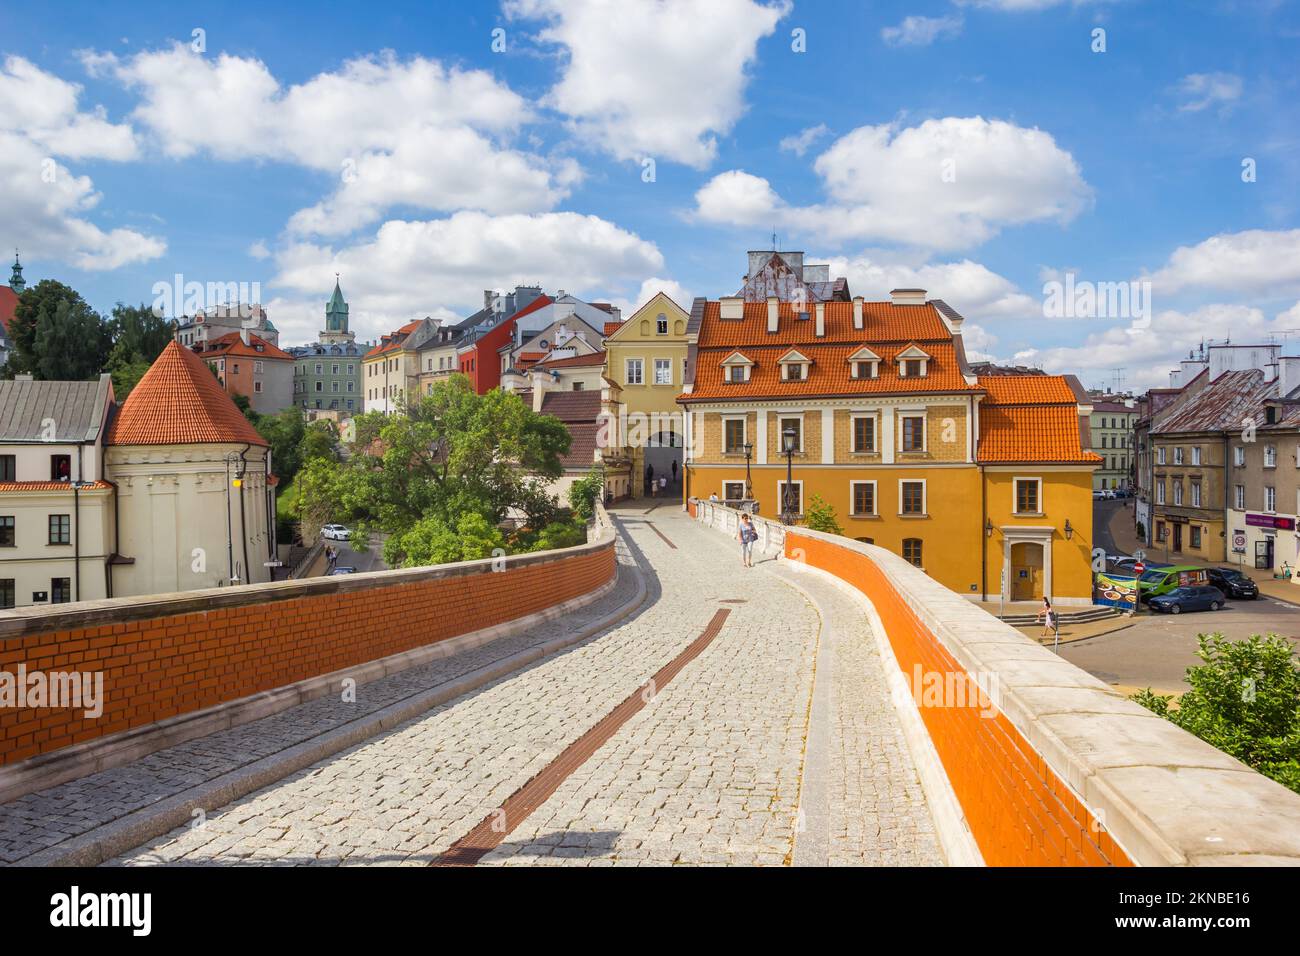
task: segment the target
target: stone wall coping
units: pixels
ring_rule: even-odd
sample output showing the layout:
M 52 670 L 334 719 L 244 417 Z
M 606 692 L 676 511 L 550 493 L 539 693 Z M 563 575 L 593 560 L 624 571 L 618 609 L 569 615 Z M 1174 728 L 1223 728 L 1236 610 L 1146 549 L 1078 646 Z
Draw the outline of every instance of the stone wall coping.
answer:
M 795 527 L 782 529 L 782 534 L 819 540 L 864 556 L 880 568 L 912 610 L 954 658 L 991 693 L 999 710 L 1062 781 L 1066 781 L 1134 863 L 1145 865 L 1300 865 L 1300 796 L 1121 695 L 1102 682 L 941 585 L 891 551 L 841 536 Z M 704 502 L 697 516 L 711 525 L 725 512 L 737 513 L 720 503 Z
M 600 552 L 614 547 L 616 531 L 598 501 L 596 525 L 589 532 L 589 543 L 563 549 L 423 567 L 394 569 L 148 595 L 84 601 L 73 604 L 33 606 L 0 612 L 0 650 L 4 640 L 38 634 L 91 628 L 231 608 L 248 607 L 301 598 L 347 593 L 492 573 L 494 564 L 502 561 L 506 570 L 551 563 L 581 554 Z

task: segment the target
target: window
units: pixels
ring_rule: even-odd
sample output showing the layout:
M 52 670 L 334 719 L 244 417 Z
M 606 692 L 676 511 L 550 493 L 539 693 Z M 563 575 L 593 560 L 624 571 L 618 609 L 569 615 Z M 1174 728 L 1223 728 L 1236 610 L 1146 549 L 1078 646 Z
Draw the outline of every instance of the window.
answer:
M 354 388 L 355 382 L 349 381 L 345 384 L 347 384 L 346 391 L 350 393 L 354 392 Z
M 1264 446 L 1264 467 L 1268 468 L 1272 468 L 1276 467 L 1276 446 L 1270 444 Z
M 70 544 L 70 515 L 48 515 L 48 543 L 52 545 L 65 545 Z
M 742 418 L 729 418 L 724 420 L 724 454 L 743 454 L 746 434 L 746 420 Z
M 1163 465 L 1166 464 L 1166 449 L 1163 445 L 1156 449 L 1157 455 L 1157 464 Z
M 1201 527 L 1194 525 L 1190 527 L 1190 543 L 1193 548 L 1201 548 Z
M 1041 480 L 1036 478 L 1028 479 L 1019 479 L 1015 480 L 1015 513 L 1020 514 L 1038 514 L 1042 512 L 1040 499 L 1041 495 Z
M 1174 465 L 1180 465 L 1184 464 L 1184 450 L 1181 446 L 1174 448 Z
M 264 372 L 264 362 L 259 360 L 254 362 L 254 372 L 259 374 Z
M 63 454 L 51 455 L 51 481 L 70 481 L 70 465 L 71 459 L 69 455 Z
M 922 553 L 922 540 L 914 538 L 903 539 L 903 556 L 906 561 L 919 568 L 923 566 Z
M 572 384 L 572 391 L 581 391 L 585 389 L 585 384 L 581 381 L 574 381 Z
M 1266 486 L 1264 489 L 1264 511 L 1271 513 L 1276 511 L 1276 492 L 1274 486 Z
M 1191 490 L 1191 505 L 1194 507 L 1201 507 L 1202 494 L 1201 490 L 1202 486 L 1200 481 L 1192 481 L 1190 486 Z
M 1234 496 L 1235 508 L 1238 510 L 1245 510 L 1245 489 L 1244 485 L 1238 484 L 1234 488 Z
M 254 393 L 261 393 L 263 389 L 262 387 L 263 383 L 260 381 L 254 381 Z
M 900 484 L 900 515 L 922 515 L 926 514 L 925 489 L 925 481 L 912 481 L 902 480 Z
M 782 364 L 783 374 L 783 379 L 789 381 L 800 381 L 805 379 L 805 367 L 803 363 L 793 362 Z
M 798 480 L 787 486 L 787 482 L 779 480 L 777 491 L 782 513 L 788 511 L 795 515 L 802 515 L 803 511 L 802 504 L 802 481 Z
M 1201 466 L 1201 452 L 1202 450 L 1200 446 L 1196 446 L 1192 448 L 1192 465 L 1197 466 Z
M 668 332 L 668 318 L 662 313 L 657 316 L 656 329 L 658 335 L 666 335 Z
M 734 383 L 742 383 L 748 379 L 749 366 L 733 365 L 728 367 L 727 372 L 727 381 Z
M 315 374 L 320 375 L 323 371 L 323 363 L 315 363 Z
M 1183 482 L 1180 480 L 1173 483 L 1174 505 L 1179 506 L 1183 505 Z
M 874 516 L 876 512 L 875 496 L 876 492 L 876 481 L 851 481 L 851 514 L 858 516 Z
M 71 579 L 64 577 L 51 579 L 51 603 L 57 604 L 71 602 Z
M 333 375 L 338 375 L 340 368 L 339 364 L 335 363 L 331 365 Z
M 745 486 L 743 481 L 725 481 L 723 487 L 723 496 L 725 501 L 730 502 L 737 502 L 743 500 Z
M 1165 504 L 1166 500 L 1166 489 L 1164 479 L 1159 479 L 1156 483 L 1156 504 Z
M 626 359 L 626 383 L 630 385 L 638 385 L 643 384 L 643 363 L 641 359 Z
M 795 439 L 794 450 L 796 454 L 804 451 L 803 445 L 802 418 L 779 418 L 778 423 L 778 431 L 777 442 L 779 451 L 784 455 L 784 433 L 788 427 L 795 431 Z
M 15 518 L 12 516 L 0 516 L 0 547 L 12 547 L 16 546 L 16 531 Z
M 656 385 L 672 385 L 672 363 L 671 359 L 654 359 L 654 372 L 655 376 L 654 381 Z
M 918 359 L 908 359 L 903 362 L 902 373 L 904 377 L 920 377 L 924 375 L 924 366 L 922 360 Z
M 0 482 L 11 482 L 16 481 L 16 456 L 11 454 L 0 455 Z
M 16 584 L 15 579 L 0 579 L 0 609 L 10 609 L 16 607 Z
M 323 392 L 323 382 L 319 381 L 315 381 L 315 392 Z
M 852 362 L 852 377 L 856 379 L 869 379 L 877 377 L 877 373 L 878 363 L 873 361 L 860 360 Z
M 354 364 L 347 364 L 347 374 L 350 375 L 354 374 Z
M 925 416 L 908 415 L 901 418 L 902 431 L 902 452 L 920 452 L 925 450 Z
M 340 383 L 336 381 L 331 382 L 331 391 L 334 393 L 338 393 L 340 390 Z
M 854 453 L 871 453 L 875 451 L 875 433 L 874 426 L 875 420 L 873 416 L 861 415 L 852 418 L 853 430 L 852 449 Z
M 1238 467 L 1244 466 L 1244 446 L 1237 446 L 1233 448 L 1234 454 L 1234 465 Z

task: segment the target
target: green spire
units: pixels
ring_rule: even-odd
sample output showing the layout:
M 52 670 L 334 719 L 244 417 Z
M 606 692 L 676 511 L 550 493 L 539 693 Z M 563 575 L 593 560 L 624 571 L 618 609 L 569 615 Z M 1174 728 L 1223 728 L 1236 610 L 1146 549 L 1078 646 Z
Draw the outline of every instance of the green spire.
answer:
M 336 274 L 336 284 L 326 310 L 326 332 L 348 332 L 348 305 L 342 295 L 338 279 L 338 274 Z
M 15 259 L 9 284 L 11 289 L 16 293 L 22 293 L 25 288 L 25 281 L 23 277 L 21 263 L 20 265 L 17 249 L 15 252 Z

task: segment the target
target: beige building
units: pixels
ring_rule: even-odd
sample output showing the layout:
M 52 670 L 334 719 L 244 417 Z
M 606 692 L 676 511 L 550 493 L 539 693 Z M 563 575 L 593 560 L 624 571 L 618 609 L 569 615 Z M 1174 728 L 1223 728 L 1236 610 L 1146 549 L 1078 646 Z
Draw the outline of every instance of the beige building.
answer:
M 1297 533 L 1297 523 L 1300 519 L 1300 405 L 1284 400 L 1269 400 L 1261 407 L 1254 436 L 1239 430 L 1228 436 L 1227 561 L 1235 565 L 1279 575 L 1294 571 L 1300 564 L 1300 537 Z M 1300 575 L 1293 575 L 1291 581 L 1300 585 Z
M 113 404 L 112 382 L 107 374 L 92 382 L 35 382 L 29 375 L 13 381 L 0 381 L 0 609 L 98 599 L 113 595 L 112 569 L 114 538 L 112 485 L 104 479 L 104 434 Z
M 646 495 L 648 469 L 653 469 L 654 476 L 674 478 L 674 463 L 678 484 L 682 480 L 685 439 L 684 413 L 677 402 L 687 378 L 688 357 L 696 336 L 689 330 L 693 318 L 662 291 L 653 296 L 622 324 L 606 328 L 606 376 L 618 387 L 621 402 L 617 432 L 611 436 L 613 444 L 628 461 L 632 477 L 632 495 Z
M 424 393 L 421 386 L 422 364 L 422 352 L 436 337 L 441 326 L 430 317 L 406 324 L 391 334 L 382 336 L 380 342 L 367 352 L 362 361 L 362 378 L 363 408 L 365 412 L 378 411 L 388 414 L 396 413 L 407 399 Z
M 1102 462 L 1093 476 L 1094 490 L 1106 490 L 1133 487 L 1134 461 L 1134 427 L 1140 414 L 1131 399 L 1127 402 L 1102 399 L 1093 402 L 1090 429 L 1093 450 L 1100 458 Z

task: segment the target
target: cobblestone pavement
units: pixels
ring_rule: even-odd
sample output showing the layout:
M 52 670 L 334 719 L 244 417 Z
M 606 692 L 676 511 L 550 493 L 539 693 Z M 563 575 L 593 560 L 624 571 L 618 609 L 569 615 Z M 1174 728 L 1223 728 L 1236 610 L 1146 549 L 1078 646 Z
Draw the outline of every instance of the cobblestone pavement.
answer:
M 728 540 L 670 508 L 629 511 L 620 517 L 624 537 L 648 578 L 649 597 L 643 609 L 602 634 L 535 663 L 214 812 L 199 826 L 179 829 L 117 860 L 116 864 L 424 864 L 453 844 L 694 640 L 721 606 L 732 611 L 715 640 L 481 861 L 485 864 L 790 864 L 800 839 L 800 802 L 816 797 L 827 807 L 825 863 L 938 863 L 932 823 L 883 685 L 881 665 L 866 626 L 822 629 L 823 615 L 861 620 L 851 601 L 826 583 L 797 579 L 813 602 L 764 565 L 746 571 Z M 820 646 L 828 641 L 836 656 L 827 695 L 834 703 L 815 767 L 805 756 Z

